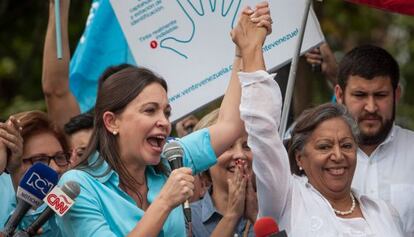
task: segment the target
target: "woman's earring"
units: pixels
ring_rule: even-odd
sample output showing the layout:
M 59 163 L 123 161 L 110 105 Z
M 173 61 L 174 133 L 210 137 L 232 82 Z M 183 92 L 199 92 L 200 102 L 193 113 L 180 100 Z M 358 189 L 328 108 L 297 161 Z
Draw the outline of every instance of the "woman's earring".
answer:
M 300 166 L 299 165 L 299 170 L 302 171 L 303 171 L 303 168 Z
M 115 137 L 118 133 L 118 131 L 114 130 L 113 132 L 112 130 L 112 133 Z

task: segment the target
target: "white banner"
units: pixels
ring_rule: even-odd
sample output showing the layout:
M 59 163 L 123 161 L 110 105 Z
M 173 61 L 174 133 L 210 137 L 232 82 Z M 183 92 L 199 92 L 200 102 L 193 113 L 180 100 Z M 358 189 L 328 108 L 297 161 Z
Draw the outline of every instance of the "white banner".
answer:
M 237 22 L 238 16 L 243 7 L 247 5 L 254 6 L 260 0 L 110 0 L 134 56 L 137 65 L 147 67 L 160 75 L 167 81 L 169 89 L 168 96 L 173 109 L 171 121 L 178 119 L 223 95 L 231 74 L 231 66 L 234 56 L 234 45 L 230 37 L 230 31 Z M 279 67 L 286 63 L 292 58 L 305 5 L 305 0 L 271 0 L 270 5 L 273 22 L 273 32 L 267 39 L 263 48 L 268 69 Z M 322 42 L 323 38 L 318 22 L 313 11 L 309 17 L 302 49 L 302 53 Z

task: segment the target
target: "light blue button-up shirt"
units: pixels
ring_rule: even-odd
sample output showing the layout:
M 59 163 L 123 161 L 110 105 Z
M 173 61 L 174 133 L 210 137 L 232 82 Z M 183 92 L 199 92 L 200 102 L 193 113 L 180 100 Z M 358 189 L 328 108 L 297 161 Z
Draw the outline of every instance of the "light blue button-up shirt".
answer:
M 79 236 L 83 237 L 98 236 L 125 236 L 133 229 L 143 216 L 145 212 L 137 206 L 134 200 L 121 189 L 119 187 L 119 176 L 116 172 L 112 170 L 105 175 L 103 175 L 108 167 L 108 163 L 104 162 L 102 164 L 86 172 L 82 170 L 72 170 L 65 173 L 60 181 L 61 185 L 68 181 L 75 181 L 79 183 L 81 187 L 80 195 L 76 198 L 74 206 L 70 210 L 64 217 L 60 219 L 60 226 L 65 236 Z M 216 163 L 216 157 L 210 141 L 210 136 L 207 128 L 188 135 L 179 141 L 184 149 L 184 165 L 191 168 L 195 174 L 207 169 Z M 184 216 L 180 205 L 170 213 L 164 224 L 159 236 L 174 236 L 181 237 L 186 236 Z M 146 177 L 148 189 L 147 200 L 152 203 L 161 190 L 167 179 L 165 175 L 156 172 L 152 166 L 146 167 Z M 98 158 L 97 154 L 95 157 L 91 157 L 91 161 Z
M 192 203 L 191 202 L 192 221 L 192 231 L 193 237 L 206 237 L 211 235 L 223 217 L 216 208 L 213 202 L 210 192 L 206 192 L 206 193 L 202 199 Z M 244 232 L 246 231 L 248 220 L 243 217 L 241 217 L 238 222 L 233 231 L 235 236 L 244 236 Z M 252 226 L 247 229 L 248 237 L 255 237 L 254 230 Z

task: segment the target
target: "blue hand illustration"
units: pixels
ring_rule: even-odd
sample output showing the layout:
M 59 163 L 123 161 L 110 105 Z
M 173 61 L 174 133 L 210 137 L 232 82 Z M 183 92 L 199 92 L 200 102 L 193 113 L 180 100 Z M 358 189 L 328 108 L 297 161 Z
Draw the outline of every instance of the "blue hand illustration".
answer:
M 237 14 L 240 8 L 241 0 L 198 0 L 199 6 L 196 7 L 190 0 L 176 0 L 176 2 L 190 21 L 192 26 L 192 31 L 190 35 L 187 39 L 180 39 L 177 37 L 168 37 L 160 41 L 160 47 L 171 51 L 186 59 L 193 57 L 190 53 L 198 51 L 193 49 L 198 49 L 208 47 L 213 47 L 220 44 L 220 37 L 214 37 L 214 33 L 212 33 L 212 29 L 219 28 L 226 29 L 226 33 L 230 31 L 236 23 L 237 18 Z M 225 2 L 228 2 L 227 6 L 225 6 Z

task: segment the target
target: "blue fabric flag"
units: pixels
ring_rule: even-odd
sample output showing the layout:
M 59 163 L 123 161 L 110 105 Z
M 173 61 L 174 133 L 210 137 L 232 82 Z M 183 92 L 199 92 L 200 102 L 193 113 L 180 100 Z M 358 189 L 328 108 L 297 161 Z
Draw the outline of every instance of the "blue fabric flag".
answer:
M 130 51 L 123 33 L 109 0 L 93 0 L 92 4 L 86 24 L 84 32 L 78 44 L 70 63 L 70 88 L 77 100 L 80 106 L 81 112 L 87 111 L 95 105 L 97 90 L 98 80 L 100 76 L 107 67 L 125 63 L 136 64 Z

